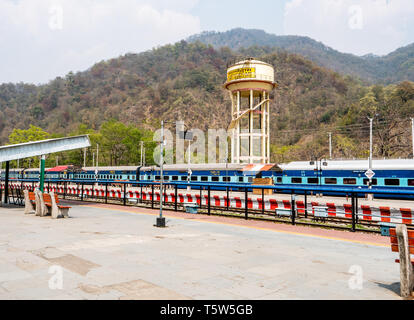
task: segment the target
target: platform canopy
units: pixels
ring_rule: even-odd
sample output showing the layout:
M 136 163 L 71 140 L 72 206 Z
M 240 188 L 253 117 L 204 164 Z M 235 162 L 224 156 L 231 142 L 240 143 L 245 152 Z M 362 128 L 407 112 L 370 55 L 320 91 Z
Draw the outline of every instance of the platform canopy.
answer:
M 5 146 L 0 147 L 0 162 L 5 162 L 15 160 L 44 155 L 66 151 L 85 148 L 90 147 L 91 145 L 89 137 L 86 134 L 81 136 L 77 136 L 45 140 Z

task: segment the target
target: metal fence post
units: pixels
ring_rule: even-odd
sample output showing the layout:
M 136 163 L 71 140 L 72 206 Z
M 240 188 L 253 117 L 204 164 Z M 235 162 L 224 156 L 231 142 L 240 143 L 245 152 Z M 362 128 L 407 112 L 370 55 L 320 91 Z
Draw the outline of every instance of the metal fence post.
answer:
M 175 189 L 174 204 L 174 211 L 178 211 L 178 199 L 177 201 L 178 193 L 178 186 L 179 185 L 175 184 Z
M 124 185 L 124 190 L 123 201 L 123 205 L 126 206 L 126 182 Z
M 292 225 L 295 225 L 296 212 L 296 208 L 295 208 L 296 206 L 295 195 L 296 194 L 292 193 L 291 200 L 291 213 Z
M 210 198 L 211 194 L 211 190 L 209 185 L 208 187 L 208 215 L 211 215 L 211 200 Z
M 352 224 L 351 231 L 354 232 L 356 231 L 356 225 L 355 221 L 356 223 L 355 216 L 355 195 L 356 194 L 352 193 Z
M 139 199 L 140 203 L 142 203 L 143 195 L 143 186 L 141 182 L 140 187 L 140 198 Z
M 105 204 L 109 203 L 108 202 L 108 182 L 105 182 Z
M 308 218 L 308 212 L 307 207 L 308 209 L 307 196 L 307 191 L 305 191 L 304 198 L 305 215 L 305 218 Z
M 151 187 L 152 191 L 151 192 L 151 208 L 154 209 L 154 186 L 152 183 Z
M 359 222 L 358 211 L 359 204 L 358 203 L 358 194 L 356 194 L 355 205 L 355 210 L 356 214 L 355 212 L 356 218 L 355 216 L 356 224 L 360 223 Z
M 230 197 L 229 192 L 229 187 L 226 187 L 227 199 L 226 208 L 228 212 L 229 210 Z
M 83 196 L 84 190 L 84 184 L 82 181 L 81 186 L 81 201 L 85 200 L 84 199 L 84 194 Z
M 245 189 L 245 219 L 248 220 L 248 191 L 247 187 L 243 188 Z
M 262 215 L 266 214 L 265 213 L 265 205 L 264 192 L 264 188 L 262 188 Z
M 65 180 L 64 185 L 64 190 L 63 199 L 66 199 L 66 193 L 67 187 L 67 183 Z

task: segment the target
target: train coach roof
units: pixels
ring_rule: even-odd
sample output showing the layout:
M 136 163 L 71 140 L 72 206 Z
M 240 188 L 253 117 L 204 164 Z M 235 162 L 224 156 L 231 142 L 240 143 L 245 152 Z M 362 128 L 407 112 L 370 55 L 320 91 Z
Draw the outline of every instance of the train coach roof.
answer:
M 368 170 L 369 166 L 369 162 L 367 158 L 367 160 L 322 160 L 322 170 Z M 410 159 L 399 159 L 375 160 L 374 158 L 372 168 L 374 170 L 414 170 L 414 160 Z M 305 162 L 292 162 L 287 164 L 279 165 L 284 170 L 313 170 L 317 168 L 316 162 L 311 165 L 309 160 Z M 324 162 L 328 165 L 323 165 Z
M 116 167 L 83 167 L 82 170 L 85 171 L 94 171 L 97 169 L 100 171 L 136 171 L 138 167 L 139 166 L 120 166 Z
M 223 171 L 228 170 L 242 170 L 245 166 L 246 165 L 238 164 L 223 163 L 220 163 L 216 164 L 182 164 L 164 165 L 164 168 L 163 166 L 164 171 L 186 171 L 190 168 L 193 171 L 204 171 L 219 170 Z M 161 169 L 157 166 L 153 166 L 151 167 L 145 167 L 140 170 L 142 171 L 158 171 Z

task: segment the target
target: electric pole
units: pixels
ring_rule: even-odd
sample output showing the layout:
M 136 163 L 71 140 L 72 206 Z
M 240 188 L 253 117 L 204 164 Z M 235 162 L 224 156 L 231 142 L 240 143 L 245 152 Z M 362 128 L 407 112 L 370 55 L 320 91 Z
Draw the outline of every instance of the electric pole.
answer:
M 369 169 L 372 170 L 373 151 L 373 118 L 368 118 L 370 122 L 370 145 L 369 162 Z
M 413 159 L 414 157 L 414 118 L 411 118 L 412 124 L 412 141 L 413 155 Z
M 330 160 L 332 160 L 332 134 L 333 133 L 329 132 L 329 148 Z
M 99 166 L 99 144 L 97 144 L 97 151 L 96 164 L 97 169 Z
M 140 142 L 141 146 L 141 153 L 140 151 L 141 159 L 141 163 L 140 161 L 141 168 L 143 165 L 143 141 Z
M 160 213 L 158 218 L 157 219 L 156 223 L 156 227 L 161 228 L 162 228 L 166 227 L 165 220 L 162 213 L 163 207 L 163 178 L 164 180 L 163 173 L 163 167 L 164 159 L 163 155 L 164 151 L 164 121 L 161 121 L 161 134 L 160 155 L 160 204 Z
M 87 149 L 85 147 L 84 150 L 84 160 L 83 167 L 86 167 L 86 153 Z

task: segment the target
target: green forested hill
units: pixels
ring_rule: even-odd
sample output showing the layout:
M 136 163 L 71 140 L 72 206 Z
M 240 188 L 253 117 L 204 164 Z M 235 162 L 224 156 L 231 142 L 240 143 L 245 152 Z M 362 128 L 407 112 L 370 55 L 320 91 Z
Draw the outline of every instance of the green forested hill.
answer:
M 84 72 L 70 73 L 63 78 L 59 77 L 47 84 L 39 86 L 23 84 L 0 84 L 0 136 L 2 144 L 7 143 L 9 135 L 14 128 L 26 129 L 31 124 L 41 127 L 51 134 L 66 134 L 77 132 L 79 125 L 98 131 L 104 122 L 113 119 L 149 130 L 159 129 L 160 120 L 184 120 L 189 127 L 205 130 L 209 128 L 227 128 L 230 122 L 230 100 L 222 85 L 226 78 L 226 64 L 241 55 L 226 48 L 215 49 L 199 42 L 189 43 L 184 41 L 138 54 L 129 54 L 96 64 Z M 260 47 L 254 47 L 242 50 L 244 55 L 253 55 L 275 66 L 275 78 L 280 86 L 273 93 L 273 101 L 271 106 L 272 152 L 272 161 L 285 161 L 327 156 L 327 132 L 334 132 L 334 157 L 365 157 L 368 149 L 367 140 L 367 115 L 376 114 L 376 155 L 381 156 L 406 156 L 410 154 L 411 147 L 408 117 L 414 115 L 414 85 L 410 81 L 384 87 L 380 85 L 369 87 L 350 77 L 346 77 L 322 67 L 298 55 L 275 49 Z M 117 163 L 129 163 L 125 154 Z M 109 150 L 101 150 L 103 157 L 107 151 L 109 160 Z M 389 124 L 392 130 L 387 130 Z
M 297 53 L 309 59 L 319 65 L 333 70 L 343 74 L 349 74 L 370 82 L 389 84 L 406 80 L 414 81 L 414 44 L 399 49 L 383 57 L 378 57 L 369 55 L 361 57 L 355 55 L 342 53 L 327 46 L 308 37 L 296 36 L 278 36 L 267 33 L 261 30 L 248 30 L 239 28 L 224 32 L 205 32 L 201 34 L 190 37 L 188 41 L 200 41 L 218 48 L 227 46 L 233 50 L 237 50 L 254 46 L 266 46 L 270 48 L 280 48 L 286 50 L 291 53 Z

